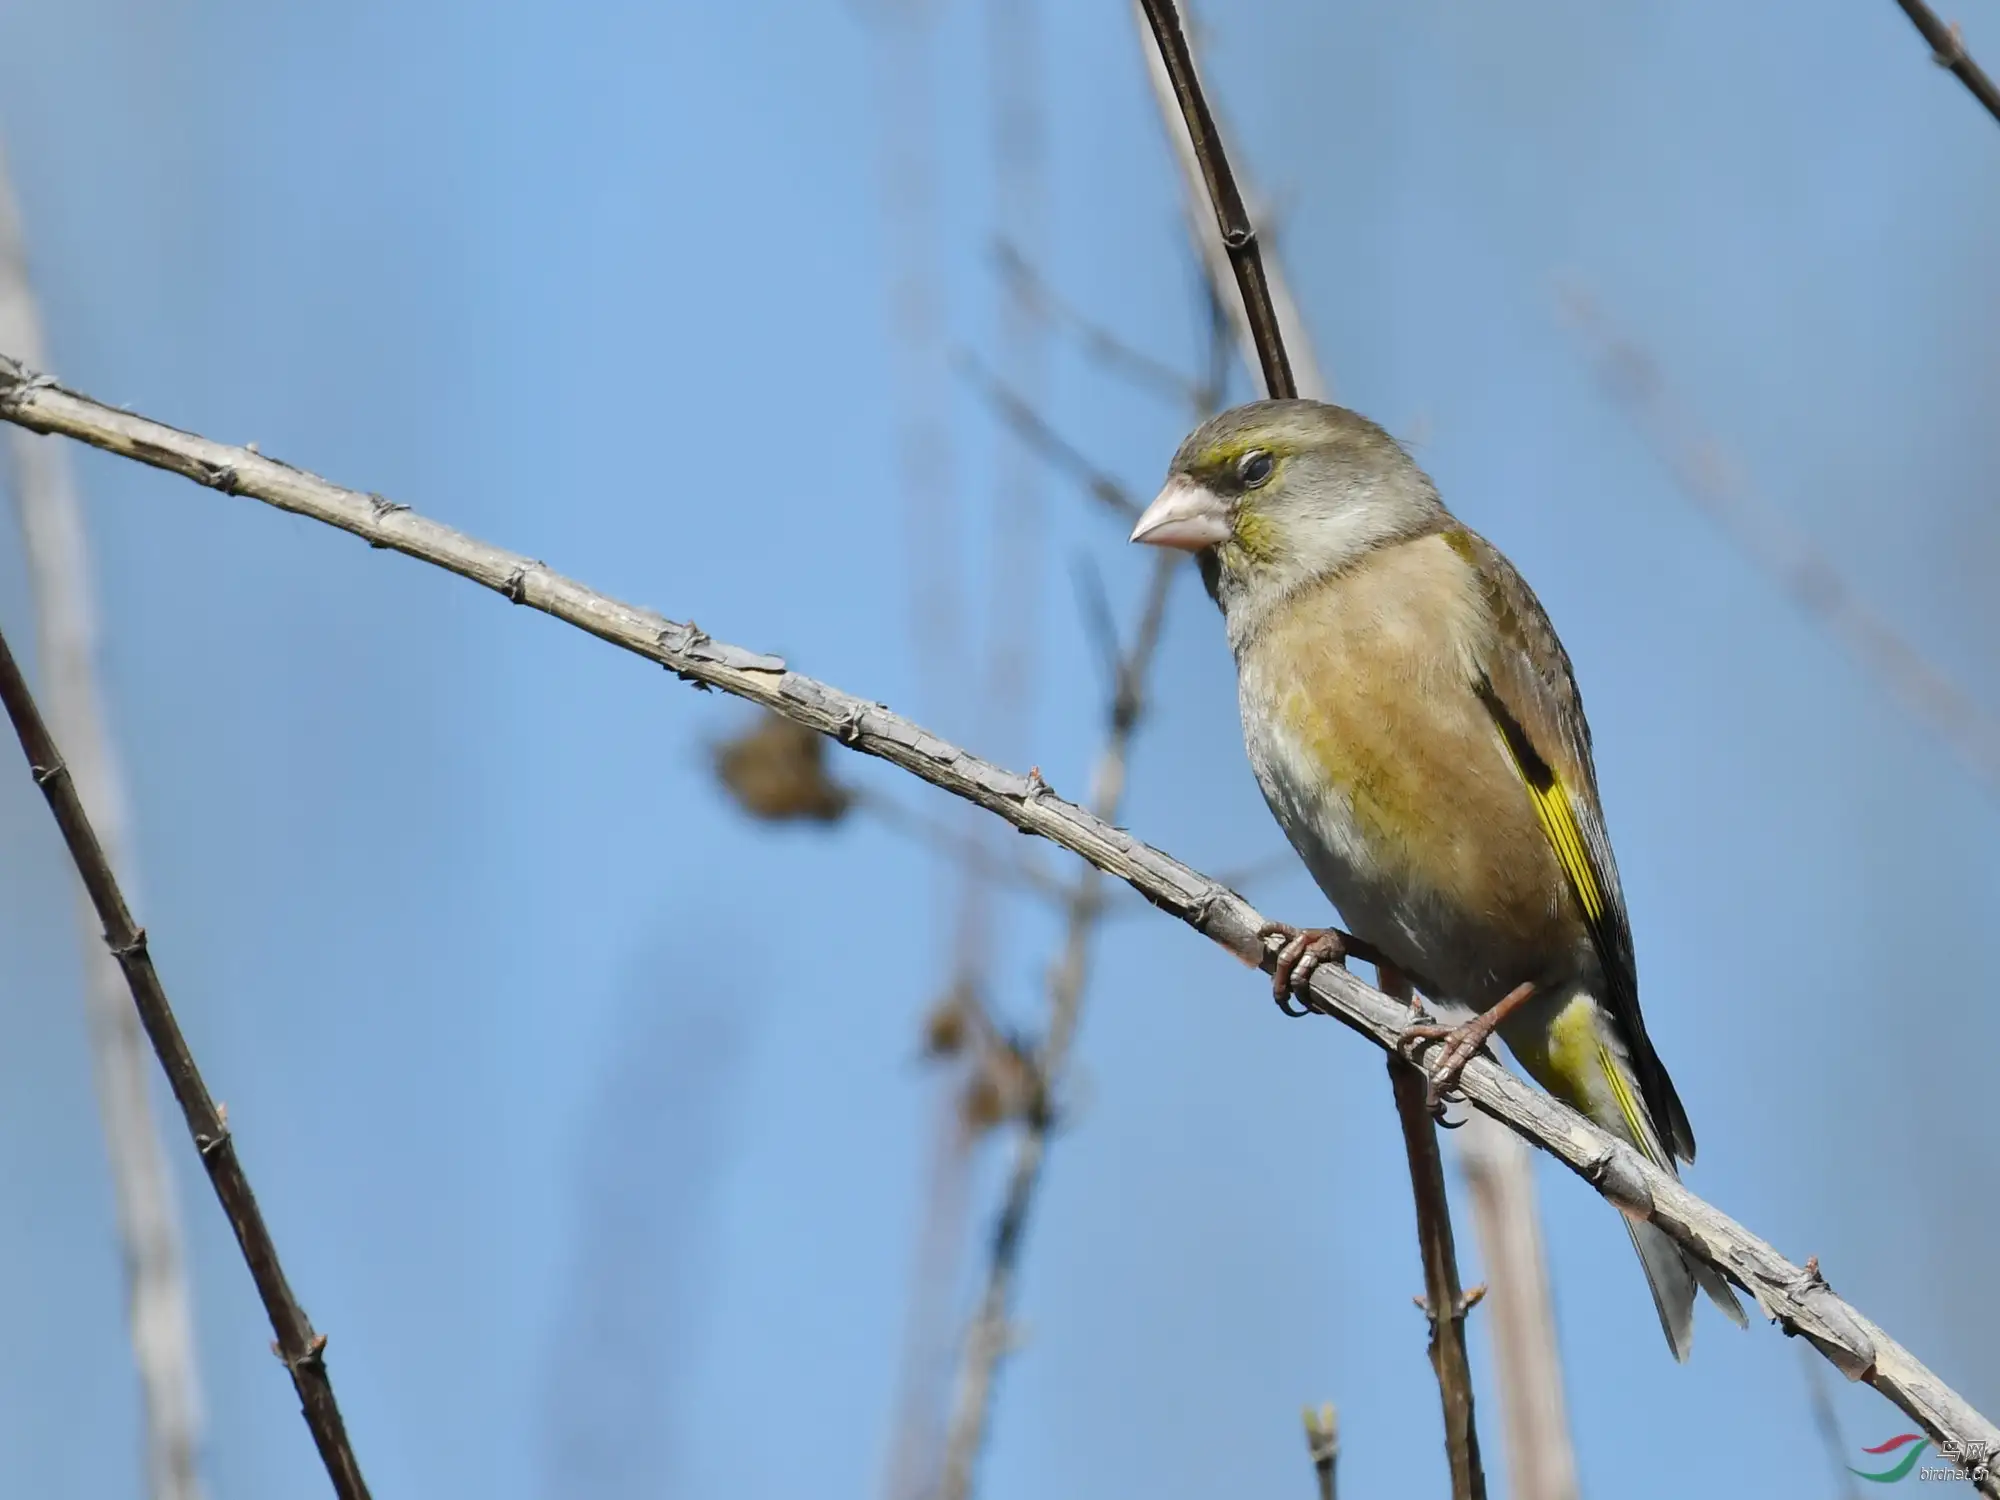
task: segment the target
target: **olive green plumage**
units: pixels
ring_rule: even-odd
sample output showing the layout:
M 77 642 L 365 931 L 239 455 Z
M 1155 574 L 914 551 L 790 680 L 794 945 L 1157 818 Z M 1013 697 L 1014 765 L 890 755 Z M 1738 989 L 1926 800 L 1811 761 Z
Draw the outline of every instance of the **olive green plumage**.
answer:
M 1668 1169 L 1694 1158 L 1694 1133 L 1640 1014 L 1630 927 L 1600 804 L 1589 731 L 1568 657 L 1538 600 L 1504 555 L 1448 513 L 1429 478 L 1381 427 L 1339 406 L 1274 400 L 1235 408 L 1202 425 L 1175 454 L 1166 486 L 1135 528 L 1133 539 L 1192 550 L 1223 613 L 1239 672 L 1239 703 L 1249 759 L 1273 813 L 1352 933 L 1387 955 L 1438 1005 L 1483 1013 L 1523 983 L 1536 991 L 1499 1029 L 1511 1052 L 1540 1084 Z M 1649 1224 L 1628 1222 L 1674 1354 L 1687 1357 L 1696 1282 L 1739 1323 L 1744 1315 L 1724 1282 Z

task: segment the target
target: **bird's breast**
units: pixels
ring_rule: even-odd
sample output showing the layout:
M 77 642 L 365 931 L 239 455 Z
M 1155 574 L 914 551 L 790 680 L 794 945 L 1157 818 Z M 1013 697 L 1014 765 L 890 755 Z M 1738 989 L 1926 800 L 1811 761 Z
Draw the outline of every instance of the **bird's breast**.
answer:
M 1477 603 L 1447 547 L 1418 542 L 1394 550 L 1405 555 L 1332 579 L 1287 604 L 1239 655 L 1239 696 L 1249 759 L 1273 813 L 1351 929 L 1447 993 L 1439 996 L 1482 1007 L 1524 979 L 1538 979 L 1575 946 L 1576 926 L 1567 889 L 1486 708 L 1472 689 Z

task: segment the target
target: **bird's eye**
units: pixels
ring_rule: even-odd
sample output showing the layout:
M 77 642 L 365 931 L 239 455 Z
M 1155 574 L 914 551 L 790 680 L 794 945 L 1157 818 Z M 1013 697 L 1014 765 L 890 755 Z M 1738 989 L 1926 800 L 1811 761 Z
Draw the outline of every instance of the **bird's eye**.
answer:
M 1238 477 L 1246 488 L 1258 488 L 1270 478 L 1275 466 L 1273 456 L 1265 450 L 1254 450 L 1242 456 L 1237 465 Z

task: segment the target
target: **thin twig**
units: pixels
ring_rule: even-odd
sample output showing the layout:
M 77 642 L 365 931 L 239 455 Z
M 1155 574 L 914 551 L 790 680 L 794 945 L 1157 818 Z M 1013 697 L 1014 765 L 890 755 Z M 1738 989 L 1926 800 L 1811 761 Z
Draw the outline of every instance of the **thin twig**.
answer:
M 968 351 L 961 351 L 953 363 L 960 373 L 989 404 L 1013 433 L 1050 463 L 1070 474 L 1095 500 L 1128 521 L 1137 518 L 1142 507 L 1125 486 L 1096 466 L 1088 456 L 1060 434 L 1029 404 Z
M 1198 70 L 1173 0 L 1133 0 L 1134 8 L 1152 32 L 1156 46 L 1145 49 L 1149 76 L 1184 180 L 1184 200 L 1212 284 L 1234 284 L 1239 296 L 1224 300 L 1233 317 L 1239 314 L 1246 367 L 1260 369 L 1268 396 L 1325 399 L 1329 390 L 1304 337 L 1298 308 L 1277 266 L 1263 261 L 1255 226 L 1228 160 L 1218 127 L 1201 89 Z
M 1016 851 L 1013 859 L 972 838 L 964 828 L 926 814 L 882 792 L 864 786 L 851 788 L 855 807 L 874 816 L 884 826 L 955 860 L 978 865 L 989 877 L 1049 901 L 1067 904 L 1072 892 L 1072 883 L 1059 876 L 1028 850 Z
M 125 1304 L 137 1373 L 146 1438 L 148 1493 L 155 1500 L 200 1500 L 201 1397 L 178 1203 L 152 1100 L 147 1052 L 118 967 L 105 950 L 89 900 L 79 886 L 76 901 L 83 956 L 82 994 L 98 1109 L 108 1159 L 126 1295 Z M 131 878 L 122 778 L 106 724 L 97 677 L 98 614 L 81 507 L 66 447 L 17 428 L 10 433 L 11 479 L 33 597 L 41 673 L 50 717 L 59 730 L 82 801 L 91 809 L 108 861 Z M 40 319 L 29 276 L 25 240 L 4 152 L 0 148 L 0 345 L 38 363 L 45 359 Z
M 1510 1494 L 1540 1500 L 1576 1500 L 1578 1486 L 1536 1197 L 1531 1155 L 1516 1137 L 1486 1115 L 1472 1113 L 1455 1135 L 1460 1163 L 1465 1174 L 1489 1290 L 1483 1302 L 1499 1398 Z
M 1453 1500 L 1485 1500 L 1486 1488 L 1479 1446 L 1464 1325 L 1468 1309 L 1483 1293 L 1483 1287 L 1468 1295 L 1461 1289 L 1442 1162 L 1428 1098 L 1429 1080 L 1424 1071 L 1392 1052 L 1386 1061 L 1410 1169 L 1426 1294 L 1418 1301 L 1430 1324 L 1428 1352 L 1439 1387 Z M 1408 1002 L 1412 990 L 1402 974 L 1384 967 L 1380 976 L 1383 993 Z
M 1039 1184 L 1054 1120 L 1054 1096 L 1064 1077 L 1088 977 L 1091 943 L 1103 906 L 1102 871 L 1093 863 L 1079 873 L 1067 919 L 1061 955 L 1050 977 L 1050 1022 L 1036 1054 L 1037 1096 L 1019 1135 L 991 1245 L 982 1291 L 965 1343 L 939 1490 L 940 1500 L 967 1500 L 988 1424 L 995 1376 L 1009 1345 L 1011 1295 L 1029 1217 Z M 1144 708 L 1144 683 L 1160 639 L 1165 613 L 1180 558 L 1165 554 L 1155 562 L 1138 625 L 1114 689 L 1110 731 L 1093 773 L 1089 803 L 1094 817 L 1114 821 L 1123 798 L 1130 747 Z
M 931 0 L 891 0 L 874 8 L 875 103 L 888 256 L 893 365 L 898 414 L 898 481 L 907 545 L 905 569 L 910 596 L 909 634 L 923 711 L 964 733 L 970 709 L 961 507 L 945 386 L 945 293 L 939 228 L 935 49 L 941 7 Z M 919 1250 L 920 1266 L 905 1329 L 895 1423 L 882 1482 L 887 1500 L 916 1500 L 924 1485 L 936 1414 L 921 1410 L 932 1365 L 941 1368 L 949 1350 L 933 1312 L 948 1307 L 948 1282 L 923 1282 L 927 1264 L 944 1265 L 964 1232 L 966 1154 L 958 1139 L 956 1091 L 942 1081 L 933 1105 L 935 1149 Z M 987 882 L 967 851 L 985 836 L 975 819 L 965 818 L 953 856 L 937 861 L 930 899 L 937 908 L 931 924 L 949 932 L 944 988 L 979 1006 L 990 935 Z
M 103 925 L 105 943 L 124 975 L 135 1007 L 158 1056 L 221 1205 L 229 1219 L 276 1335 L 276 1351 L 290 1372 L 307 1423 L 340 1500 L 367 1500 L 368 1492 L 347 1435 L 324 1364 L 325 1336 L 316 1333 L 288 1284 L 270 1234 L 239 1160 L 223 1111 L 212 1099 L 170 1006 L 148 950 L 146 936 L 132 918 L 103 847 L 89 821 L 75 785 L 4 636 L 0 634 L 0 698 L 14 726 L 35 781 L 49 803 L 74 862 Z
M 1169 362 L 1137 348 L 1089 317 L 1059 294 L 1011 241 L 1002 239 L 994 247 L 994 259 L 1002 275 L 1020 298 L 1044 320 L 1069 329 L 1089 357 L 1139 386 L 1192 411 L 1200 410 L 1202 389 Z
M 854 749 L 885 760 L 1085 859 L 1219 946 L 1267 972 L 1275 963 L 1280 940 L 1261 937 L 1268 921 L 1253 905 L 1201 873 L 1057 795 L 1042 777 L 997 767 L 878 704 L 790 670 L 781 659 L 717 640 L 701 630 L 591 589 L 533 559 L 472 538 L 376 495 L 350 490 L 245 448 L 216 443 L 65 389 L 0 354 L 0 420 L 78 441 L 341 529 L 375 546 L 429 563 L 669 669 L 682 679 L 769 707 Z M 1786 1333 L 1803 1334 L 1843 1375 L 1870 1383 L 1938 1440 L 2000 1449 L 2000 1430 L 1877 1325 L 1833 1292 L 1816 1264 L 1801 1267 L 1603 1130 L 1482 1055 L 1469 1062 L 1457 1086 L 1466 1099 L 1557 1159 L 1623 1211 L 1649 1222 L 1745 1290 Z M 1410 1009 L 1332 964 L 1315 970 L 1306 996 L 1314 1007 L 1388 1051 L 1400 1043 Z M 1978 1481 L 1980 1492 L 2000 1498 L 2000 1470 Z
M 1776 582 L 1807 615 L 1828 631 L 1875 680 L 1930 728 L 1994 791 L 2000 791 L 2000 719 L 1968 694 L 1852 588 L 1812 539 L 1753 491 L 1718 445 L 1701 432 L 1668 391 L 1656 361 L 1640 346 L 1615 334 L 1587 295 L 1572 288 L 1563 295 L 1566 315 L 1588 337 L 1599 381 L 1628 414 L 1672 473 L 1684 495 L 1710 517 L 1751 563 Z
M 1966 49 L 1957 23 L 1946 24 L 1923 0 L 1895 0 L 1932 49 L 1932 61 L 1952 72 L 1996 121 L 2000 121 L 2000 89 L 1971 57 Z
M 1314 1464 L 1319 1500 L 1337 1500 L 1337 1483 L 1336 1470 L 1339 1451 L 1338 1413 L 1332 1403 L 1324 1403 L 1316 1413 L 1310 1406 L 1304 1411 L 1304 1425 L 1309 1454 Z

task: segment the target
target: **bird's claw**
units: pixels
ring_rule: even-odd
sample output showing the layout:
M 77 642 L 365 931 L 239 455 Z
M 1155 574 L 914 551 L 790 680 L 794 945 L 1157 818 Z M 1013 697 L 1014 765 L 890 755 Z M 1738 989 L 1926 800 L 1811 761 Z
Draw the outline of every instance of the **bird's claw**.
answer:
M 1501 1023 L 1530 999 L 1537 990 L 1533 984 L 1521 984 L 1490 1009 L 1455 1027 L 1430 1023 L 1415 996 L 1411 1001 L 1411 1020 L 1397 1040 L 1396 1049 L 1403 1058 L 1424 1071 L 1428 1080 L 1426 1102 L 1434 1118 L 1442 1122 L 1446 1102 L 1464 1102 L 1456 1087 L 1465 1068 L 1486 1046 Z M 1436 1060 L 1427 1067 L 1419 1060 L 1424 1045 L 1433 1041 L 1444 1044 Z
M 1274 962 L 1272 991 L 1274 1000 L 1286 1015 L 1296 1017 L 1312 1013 L 1317 1007 L 1305 996 L 1312 974 L 1324 962 L 1343 968 L 1351 947 L 1348 937 L 1336 929 L 1297 928 L 1281 922 L 1267 922 L 1258 932 L 1260 940 L 1281 936 L 1285 941 Z
M 1446 1103 L 1464 1101 L 1456 1086 L 1466 1065 L 1485 1047 L 1491 1028 L 1481 1025 L 1485 1018 L 1479 1017 L 1455 1027 L 1429 1023 L 1407 1025 L 1397 1042 L 1397 1052 L 1425 1072 L 1427 1080 L 1426 1103 L 1433 1116 L 1441 1121 Z M 1434 1062 L 1427 1066 L 1420 1060 L 1423 1047 L 1432 1042 L 1443 1043 L 1443 1049 Z

